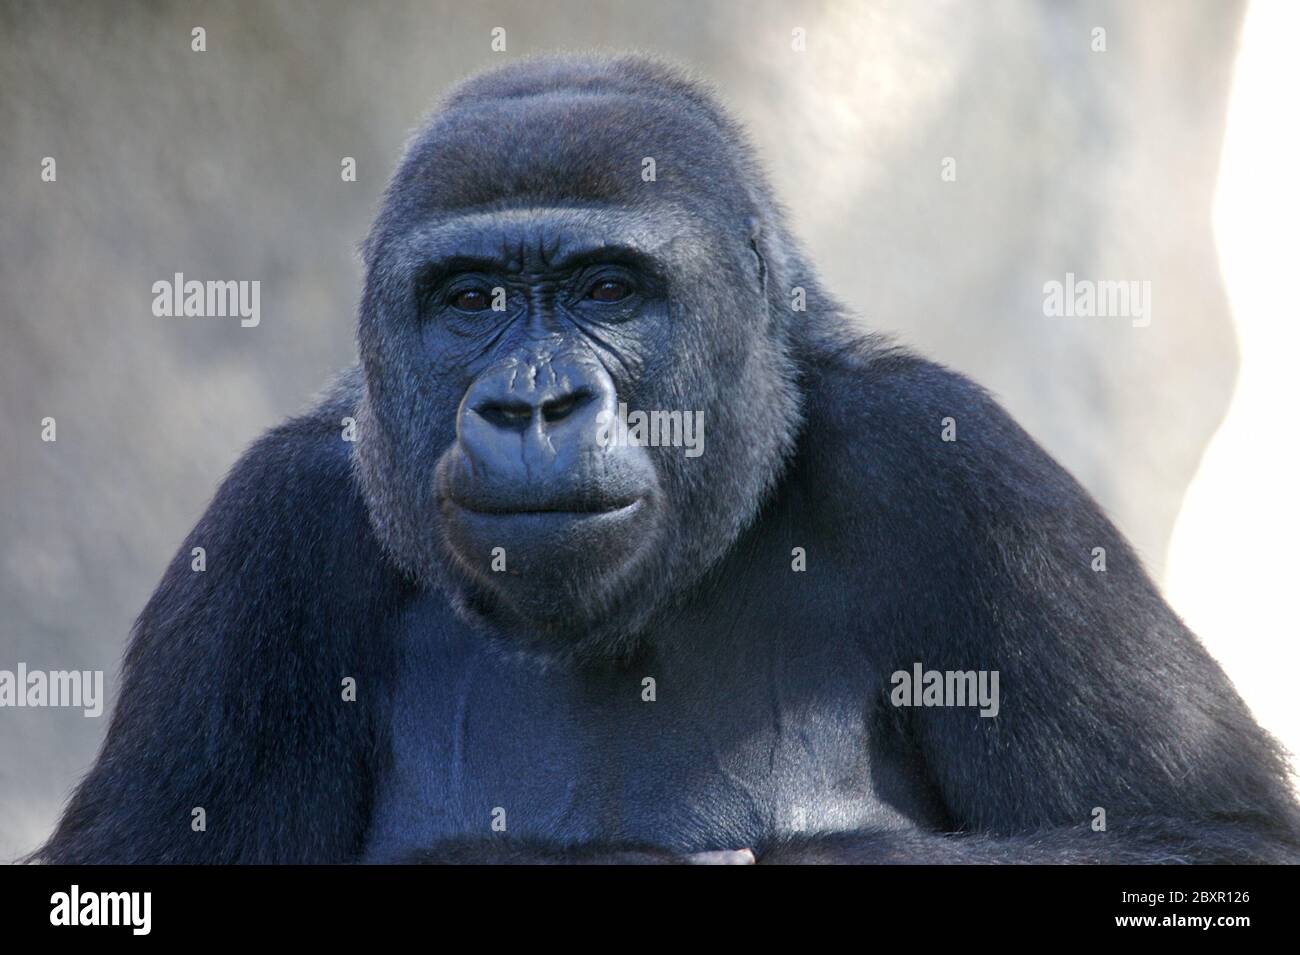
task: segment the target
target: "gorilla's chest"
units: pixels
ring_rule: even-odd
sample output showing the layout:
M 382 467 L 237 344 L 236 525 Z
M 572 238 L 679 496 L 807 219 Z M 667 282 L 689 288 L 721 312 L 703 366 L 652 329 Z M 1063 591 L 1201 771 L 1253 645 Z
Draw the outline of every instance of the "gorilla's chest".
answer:
M 404 658 L 389 707 L 390 755 L 382 770 L 366 856 L 384 859 L 450 836 L 508 834 L 565 841 L 637 841 L 688 851 L 751 846 L 776 833 L 933 823 L 935 810 L 914 780 L 916 769 L 870 718 L 862 664 L 826 647 L 794 657 L 779 652 L 781 643 L 734 634 L 734 639 L 678 639 L 676 652 L 665 651 L 627 668 L 543 668 L 533 659 L 507 657 L 459 627 L 418 613 L 408 616 L 402 637 Z

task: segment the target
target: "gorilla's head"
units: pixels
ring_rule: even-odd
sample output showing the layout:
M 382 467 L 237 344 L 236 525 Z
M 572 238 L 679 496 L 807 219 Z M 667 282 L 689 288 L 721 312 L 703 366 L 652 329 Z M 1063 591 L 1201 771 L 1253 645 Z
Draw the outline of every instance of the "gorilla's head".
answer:
M 375 529 L 397 563 L 419 581 L 445 589 L 462 615 L 527 646 L 568 653 L 625 652 L 651 621 L 715 566 L 755 515 L 780 472 L 799 425 L 800 407 L 790 335 L 789 290 L 802 270 L 765 183 L 738 131 L 705 92 L 669 67 L 639 57 L 528 60 L 472 79 L 454 91 L 409 145 L 364 248 L 367 274 L 358 334 L 366 387 L 359 423 L 358 466 Z M 644 446 L 636 412 L 660 412 L 703 422 L 703 447 Z M 617 441 L 621 407 L 632 426 L 631 441 Z

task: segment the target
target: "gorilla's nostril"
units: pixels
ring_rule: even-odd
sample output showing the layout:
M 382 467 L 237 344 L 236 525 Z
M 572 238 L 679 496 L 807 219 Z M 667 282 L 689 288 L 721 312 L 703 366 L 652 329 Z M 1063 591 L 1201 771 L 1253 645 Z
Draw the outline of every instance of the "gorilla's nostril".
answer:
M 525 402 L 485 401 L 474 407 L 476 413 L 496 427 L 514 430 L 522 430 L 530 423 L 532 416 L 532 407 Z
M 580 388 L 575 391 L 559 397 L 545 401 L 542 406 L 542 412 L 545 422 L 552 423 L 562 420 L 586 403 L 594 396 L 589 388 Z

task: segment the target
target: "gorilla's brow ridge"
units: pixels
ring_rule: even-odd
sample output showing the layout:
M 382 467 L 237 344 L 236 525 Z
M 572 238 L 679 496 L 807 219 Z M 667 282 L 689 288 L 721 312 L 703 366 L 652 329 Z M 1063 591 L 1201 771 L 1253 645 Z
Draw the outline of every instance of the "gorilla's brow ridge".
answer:
M 677 236 L 650 231 L 644 223 L 627 223 L 604 219 L 587 223 L 585 228 L 575 229 L 572 222 L 548 222 L 543 219 L 522 219 L 516 223 L 523 231 L 503 228 L 498 215 L 489 222 L 479 222 L 479 216 L 472 215 L 434 224 L 411 235 L 406 242 L 406 253 L 426 279 L 436 274 L 477 269 L 515 269 L 531 254 L 547 268 L 569 269 L 602 262 L 617 262 L 635 266 L 655 275 L 661 272 L 660 251 Z M 519 213 L 544 214 L 552 210 L 524 210 Z

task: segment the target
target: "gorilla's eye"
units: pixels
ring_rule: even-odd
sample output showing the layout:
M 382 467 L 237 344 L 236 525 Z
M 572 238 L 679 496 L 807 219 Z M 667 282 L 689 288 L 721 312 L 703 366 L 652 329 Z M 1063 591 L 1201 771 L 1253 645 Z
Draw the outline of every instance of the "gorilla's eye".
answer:
M 451 306 L 464 311 L 480 311 L 488 307 L 489 301 L 487 293 L 481 289 L 474 288 L 459 291 L 453 294 L 450 300 Z
M 595 301 L 605 303 L 613 303 L 625 299 L 631 292 L 629 285 L 616 279 L 607 279 L 596 282 L 587 293 L 588 298 Z

